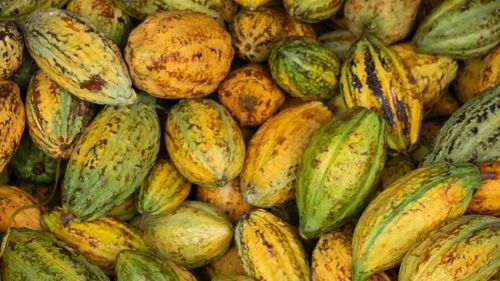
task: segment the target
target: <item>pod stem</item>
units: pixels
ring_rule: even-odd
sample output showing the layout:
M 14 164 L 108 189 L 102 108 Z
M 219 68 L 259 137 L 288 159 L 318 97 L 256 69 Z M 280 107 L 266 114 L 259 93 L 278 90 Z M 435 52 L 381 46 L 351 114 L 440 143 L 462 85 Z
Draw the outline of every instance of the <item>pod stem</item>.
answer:
M 143 229 L 145 221 L 150 214 L 149 212 L 144 212 L 141 216 L 138 226 L 138 229 L 141 230 Z
M 69 222 L 76 217 L 73 213 L 69 212 L 69 213 L 62 214 L 60 218 L 60 221 L 62 225 L 66 227 Z
M 496 172 L 481 172 L 480 175 L 481 180 L 494 180 L 498 178 Z

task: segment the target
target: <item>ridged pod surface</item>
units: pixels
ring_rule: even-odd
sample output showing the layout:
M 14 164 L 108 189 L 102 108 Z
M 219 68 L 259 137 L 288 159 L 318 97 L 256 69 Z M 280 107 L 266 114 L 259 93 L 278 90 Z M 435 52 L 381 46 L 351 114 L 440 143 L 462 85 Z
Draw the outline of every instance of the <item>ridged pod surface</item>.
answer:
M 0 32 L 1 36 L 0 41 L 0 54 L 2 54 L 0 58 L 0 80 L 4 80 L 9 78 L 13 74 L 15 70 L 19 68 L 22 62 L 24 45 L 23 40 L 14 23 L 6 21 L 0 21 Z
M 458 217 L 464 214 L 473 194 L 480 187 L 480 178 L 479 171 L 474 165 L 467 163 L 456 164 L 438 163 L 419 168 L 407 174 L 395 182 L 370 202 L 356 225 L 353 241 L 353 281 L 366 281 L 370 275 L 395 267 L 400 262 L 407 251 L 415 244 L 418 239 L 440 224 L 450 219 Z
M 235 0 L 233 1 L 247 9 L 252 10 L 254 10 L 260 7 L 275 4 L 277 4 L 281 1 L 279 0 Z
M 60 240 L 50 233 L 46 232 L 38 232 L 26 229 L 12 230 L 10 237 L 6 245 L 2 258 L 2 267 L 0 271 L 1 280 L 15 280 L 36 281 L 40 280 L 49 281 L 73 280 L 88 281 L 109 281 L 109 278 L 96 266 L 91 263 L 82 255 L 75 250 L 68 244 Z
M 82 100 L 73 95 L 59 86 L 43 72 L 40 70 L 35 73 L 30 82 L 25 102 L 28 131 L 31 139 L 38 148 L 48 155 L 54 158 L 69 158 L 79 137 L 90 123 L 95 111 L 95 106 L 88 102 Z
M 234 53 L 231 43 L 231 36 L 211 18 L 203 14 L 180 11 L 173 12 L 159 12 L 149 17 L 139 25 L 130 33 L 124 55 L 129 67 L 131 76 L 135 86 L 148 93 L 157 97 L 170 99 L 204 97 L 216 90 L 220 82 L 226 77 L 229 72 Z
M 467 211 L 470 213 L 489 215 L 500 216 L 500 161 L 493 161 L 489 162 L 484 162 L 477 164 L 478 167 L 481 172 L 492 172 L 496 173 L 496 179 L 482 179 L 481 185 L 479 189 L 473 196 L 469 204 Z
M 420 239 L 405 256 L 400 267 L 399 276 L 399 281 L 426 281 L 445 280 L 468 281 L 486 281 L 496 273 L 500 264 L 500 218 L 491 216 L 467 215 L 447 222 L 437 228 Z
M 488 161 L 500 160 L 500 142 L 498 138 L 500 135 L 500 113 L 500 85 L 489 89 L 471 99 L 465 104 L 460 107 L 443 125 L 437 137 L 435 145 L 432 151 L 424 160 L 424 165 L 444 161 L 453 163 L 468 162 L 478 163 Z
M 244 275 L 217 275 L 212 278 L 211 281 L 253 281 L 256 280 L 252 278 Z
M 264 207 L 270 207 L 274 205 L 283 203 L 293 198 L 295 194 L 294 188 L 297 170 L 304 151 L 313 133 L 323 124 L 331 118 L 331 112 L 320 102 L 309 102 L 301 105 L 285 109 L 266 121 L 253 136 L 248 146 L 244 168 L 240 176 L 242 194 L 246 201 L 255 206 Z M 271 168 L 268 163 L 273 163 Z
M 418 28 L 412 40 L 418 52 L 427 53 L 448 55 L 455 58 L 464 59 L 481 56 L 487 53 L 498 45 L 500 37 L 500 2 L 495 0 L 446 0 L 433 10 L 429 16 L 424 20 Z
M 403 176 L 416 168 L 415 164 L 410 156 L 400 155 L 387 160 L 381 173 L 380 179 L 381 187 L 382 189 L 386 189 L 391 186 L 394 182 Z
M 5 185 L 0 187 L 0 234 L 6 231 L 8 227 L 8 222 L 12 214 L 19 208 L 23 206 L 38 204 L 37 200 L 33 198 L 30 194 L 16 187 Z M 11 227 L 14 228 L 27 228 L 35 230 L 40 230 L 42 229 L 40 224 L 41 210 L 35 207 L 33 208 L 25 209 L 18 214 L 12 222 Z
M 245 146 L 240 129 L 231 116 L 228 110 L 218 103 L 208 99 L 191 99 L 181 101 L 169 110 L 165 131 L 166 146 L 173 163 L 182 175 L 191 182 L 202 186 L 221 187 L 225 185 L 239 174 L 242 168 L 245 156 Z
M 315 23 L 329 18 L 337 12 L 342 6 L 344 0 L 311 0 L 307 1 L 295 0 L 284 0 L 283 4 L 288 14 L 292 17 L 298 20 Z
M 258 64 L 249 64 L 231 72 L 221 84 L 218 91 L 219 100 L 232 114 L 241 126 L 258 126 L 270 117 L 276 113 L 285 100 L 285 94 L 273 80 L 269 71 L 265 66 Z
M 290 36 L 276 43 L 270 55 L 268 60 L 272 76 L 278 85 L 291 95 L 306 100 L 326 100 L 332 98 L 337 93 L 338 85 L 338 76 L 340 69 L 340 64 L 335 54 L 315 40 L 307 37 Z
M 146 280 L 163 281 L 180 281 L 180 280 L 175 271 L 169 266 L 153 255 L 144 252 L 125 250 L 119 253 L 116 266 L 116 281 Z
M 387 135 L 386 124 L 383 118 L 375 112 L 360 107 L 351 110 L 337 120 L 333 120 L 325 124 L 317 131 L 313 135 L 304 152 L 299 170 L 297 174 L 296 193 L 296 200 L 300 218 L 299 230 L 301 235 L 307 239 L 316 237 L 334 228 L 338 228 L 361 211 L 375 187 L 386 160 L 386 143 Z
M 62 8 L 70 0 L 4 0 L 0 2 L 0 19 L 19 19 L 39 9 L 52 7 L 55 8 Z
M 198 280 L 189 270 L 182 266 L 176 264 L 170 261 L 166 260 L 160 260 L 164 263 L 165 263 L 173 269 L 176 273 L 179 279 L 179 281 L 198 281 Z
M 0 171 L 2 171 L 14 155 L 20 143 L 25 126 L 26 117 L 23 102 L 20 95 L 20 89 L 14 82 L 8 81 L 0 81 L 0 122 L 3 124 L 0 127 Z
M 136 199 L 136 193 L 135 193 L 130 196 L 122 203 L 118 205 L 106 213 L 107 216 L 112 216 L 122 221 L 127 221 L 133 219 L 138 213 L 137 209 L 135 205 Z
M 108 216 L 104 216 L 92 222 L 85 222 L 71 221 L 65 226 L 61 224 L 61 217 L 62 213 L 59 208 L 43 215 L 42 214 L 41 223 L 45 231 L 50 232 L 60 239 L 66 242 L 83 255 L 91 262 L 99 267 L 107 274 L 113 275 L 117 258 L 120 251 L 129 249 L 134 250 L 147 250 L 147 247 L 139 233 L 121 221 Z
M 478 92 L 481 92 L 489 88 L 500 84 L 500 45 L 494 49 L 483 59 L 483 63 L 482 68 L 480 74 L 480 78 Z
M 414 78 L 400 57 L 375 37 L 364 35 L 351 49 L 346 60 L 342 66 L 340 82 L 340 89 L 348 107 L 361 106 L 377 111 L 386 119 L 389 128 L 388 146 L 398 152 L 409 151 L 417 141 L 423 114 L 422 101 Z
M 231 223 L 220 209 L 204 202 L 192 201 L 186 201 L 171 214 L 163 216 L 151 217 L 145 220 L 143 231 L 143 237 L 148 246 L 150 246 L 156 254 L 163 258 L 170 260 L 180 265 L 190 268 L 200 267 L 209 263 L 220 257 L 229 249 L 233 236 L 233 228 Z
M 222 256 L 211 263 L 207 265 L 203 268 L 204 273 L 209 277 L 212 278 L 215 276 L 232 275 L 244 275 L 245 273 L 243 268 L 240 263 L 240 258 L 239 260 L 238 252 L 235 245 L 232 245 L 226 253 Z
M 235 230 L 235 240 L 241 264 L 248 275 L 260 281 L 272 280 L 281 281 L 310 281 L 310 270 L 306 254 L 295 230 L 287 223 L 271 213 L 263 209 L 256 209 L 250 213 L 247 217 L 239 221 Z
M 357 37 L 350 32 L 349 30 L 345 29 L 338 29 L 331 31 L 327 32 L 318 37 L 318 40 L 327 48 L 334 53 L 340 61 L 344 61 L 346 58 L 349 50 L 356 41 Z
M 155 99 L 149 96 L 141 95 L 138 102 L 133 106 L 118 107 L 108 106 L 99 113 L 85 131 L 77 143 L 68 163 L 62 187 L 62 200 L 65 213 L 69 212 L 83 221 L 93 220 L 103 215 L 127 199 L 139 186 L 146 177 L 150 169 L 154 165 L 160 144 L 160 126 L 155 110 Z

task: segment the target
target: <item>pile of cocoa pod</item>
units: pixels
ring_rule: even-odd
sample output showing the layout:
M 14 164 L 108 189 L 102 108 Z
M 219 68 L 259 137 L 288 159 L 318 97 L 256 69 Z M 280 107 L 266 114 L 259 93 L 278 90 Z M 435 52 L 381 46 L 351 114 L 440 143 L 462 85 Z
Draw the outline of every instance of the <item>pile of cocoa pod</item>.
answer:
M 500 281 L 500 0 L 0 0 L 0 281 L 102 281 Z

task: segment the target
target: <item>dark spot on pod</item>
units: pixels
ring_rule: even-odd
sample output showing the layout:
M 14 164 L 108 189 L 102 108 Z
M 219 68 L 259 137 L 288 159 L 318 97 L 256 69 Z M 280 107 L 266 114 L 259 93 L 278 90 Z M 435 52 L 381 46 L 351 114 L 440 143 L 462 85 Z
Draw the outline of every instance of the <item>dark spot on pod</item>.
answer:
M 320 166 L 321 162 L 320 160 L 314 159 L 313 159 L 311 163 L 312 167 L 314 168 L 318 168 Z
M 33 166 L 32 171 L 33 173 L 38 176 L 39 175 L 43 174 L 45 171 L 44 163 L 42 162 L 38 162 Z
M 82 81 L 79 86 L 83 89 L 86 89 L 92 92 L 97 92 L 102 90 L 102 88 L 106 83 L 100 76 L 94 75 L 90 78 L 90 79 Z

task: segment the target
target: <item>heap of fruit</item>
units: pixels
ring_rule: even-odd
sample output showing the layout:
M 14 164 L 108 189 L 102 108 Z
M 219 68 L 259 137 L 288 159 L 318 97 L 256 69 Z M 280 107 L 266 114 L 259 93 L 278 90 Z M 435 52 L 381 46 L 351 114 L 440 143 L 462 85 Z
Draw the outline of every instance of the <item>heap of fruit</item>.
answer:
M 0 0 L 0 202 L 0 279 L 4 281 L 74 280 L 277 281 L 475 281 L 500 280 L 500 126 L 500 0 L 164 0 Z

